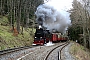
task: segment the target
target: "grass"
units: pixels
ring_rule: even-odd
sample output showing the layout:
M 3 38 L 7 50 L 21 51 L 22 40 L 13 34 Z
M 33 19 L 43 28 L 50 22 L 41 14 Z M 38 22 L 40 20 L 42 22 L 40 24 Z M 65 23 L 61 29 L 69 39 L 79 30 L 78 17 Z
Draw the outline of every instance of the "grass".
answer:
M 22 34 L 18 34 L 18 36 L 13 36 L 13 32 L 10 31 L 11 27 L 10 29 L 10 26 L 8 26 L 0 25 L 0 50 L 3 50 L 16 47 L 26 46 L 30 46 L 33 42 L 33 38 L 35 30 L 35 29 L 32 30 L 31 28 L 27 28 L 26 30 L 24 27 L 23 36 Z M 7 18 L 5 17 L 1 17 L 0 15 L 0 23 L 3 23 L 4 25 L 4 21 L 8 21 L 7 20 Z M 5 23 L 6 23 L 7 22 L 5 22 Z
M 0 14 L 0 24 L 5 24 L 3 25 L 9 24 L 9 22 L 6 16 L 1 16 Z
M 19 34 L 18 36 L 13 36 L 13 33 L 12 32 L 10 32 L 10 28 L 8 26 L 2 26 L 0 25 L 0 28 L 2 28 L 2 29 L 0 29 L 0 50 L 8 49 L 8 48 L 20 47 L 20 46 L 30 46 L 32 43 L 33 42 L 34 31 L 31 30 L 30 27 L 28 31 L 26 31 L 24 30 L 23 35 L 22 34 Z M 32 31 L 32 32 L 31 32 Z
M 77 43 L 74 42 L 70 49 L 70 53 L 76 57 L 77 59 L 78 60 L 90 60 L 90 54 L 89 50 L 88 50 L 81 45 Z

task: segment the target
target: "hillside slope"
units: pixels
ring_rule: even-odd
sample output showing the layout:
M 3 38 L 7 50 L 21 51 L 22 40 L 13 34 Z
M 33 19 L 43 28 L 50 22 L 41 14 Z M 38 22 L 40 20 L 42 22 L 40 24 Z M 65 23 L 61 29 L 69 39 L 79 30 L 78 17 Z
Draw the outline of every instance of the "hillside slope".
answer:
M 73 43 L 70 49 L 70 53 L 75 57 L 78 59 L 76 60 L 90 60 L 90 51 L 88 49 L 77 43 L 73 42 Z
M 13 32 L 10 30 L 11 28 L 9 25 L 6 17 L 1 17 L 0 15 L 0 50 L 4 50 L 5 49 L 17 47 L 24 46 L 30 46 L 32 43 L 33 42 L 34 30 L 33 30 L 30 28 L 26 29 L 24 28 L 23 36 L 22 34 L 18 34 L 17 36 L 13 36 Z

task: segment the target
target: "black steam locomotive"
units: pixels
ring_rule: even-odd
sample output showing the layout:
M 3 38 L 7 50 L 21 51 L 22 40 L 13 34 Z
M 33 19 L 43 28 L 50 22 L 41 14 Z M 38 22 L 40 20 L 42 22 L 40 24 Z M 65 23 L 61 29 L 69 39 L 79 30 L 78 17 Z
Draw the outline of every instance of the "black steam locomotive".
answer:
M 65 35 L 60 34 L 62 33 L 50 33 L 49 30 L 43 30 L 41 27 L 40 29 L 36 29 L 36 32 L 35 33 L 33 45 L 44 45 L 44 44 L 49 42 L 49 41 L 53 42 L 66 41 L 68 40 L 68 37 Z

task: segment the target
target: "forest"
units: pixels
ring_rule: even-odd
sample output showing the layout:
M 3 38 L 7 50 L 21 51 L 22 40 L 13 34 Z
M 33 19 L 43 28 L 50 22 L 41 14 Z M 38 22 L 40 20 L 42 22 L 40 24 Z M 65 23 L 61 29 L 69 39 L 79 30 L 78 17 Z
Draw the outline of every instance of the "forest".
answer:
M 35 26 L 35 11 L 38 5 L 45 3 L 42 1 L 44 0 L 0 0 L 0 50 L 11 48 L 15 47 L 26 46 L 30 46 L 33 41 L 33 36 L 34 32 L 33 30 Z
M 42 0 L 0 0 L 0 25 L 3 26 L 1 25 L 5 26 L 9 26 L 11 28 L 12 32 L 16 32 L 15 33 L 14 35 L 16 36 L 18 34 L 23 34 L 24 32 L 23 33 L 24 29 L 28 30 L 26 29 L 31 28 L 33 31 L 33 27 L 34 29 L 36 25 L 35 17 L 35 13 L 37 6 L 44 3 L 44 1 Z M 68 33 L 69 39 L 75 41 L 77 40 L 78 42 L 79 43 L 85 47 L 89 49 L 90 49 L 90 1 L 88 0 L 80 0 L 82 1 L 77 0 L 73 0 L 72 5 L 73 8 L 67 12 L 70 12 L 71 14 L 70 16 L 72 24 L 68 29 Z M 4 16 L 7 17 L 7 20 L 2 20 L 1 22 L 1 18 Z M 2 39 L 1 35 L 0 38 L 1 39 Z M 2 29 L 1 27 L 0 29 Z M 0 32 L 1 34 L 1 30 Z
M 35 19 L 34 18 L 36 17 L 34 15 L 37 6 L 43 3 L 43 0 L 0 0 L 0 15 L 2 15 L 2 16 L 7 16 L 11 27 L 12 26 L 14 30 L 14 27 L 15 27 L 15 22 L 16 22 L 16 27 L 17 27 L 18 34 L 20 32 L 20 26 L 22 26 L 22 27 L 28 27 L 29 26 L 29 24 L 34 24 Z M 23 30 L 22 30 L 22 33 L 23 33 Z M 22 28 L 23 29 L 23 28 Z
M 82 1 L 73 0 L 73 5 L 72 3 L 73 9 L 72 9 L 68 12 L 71 12 L 70 18 L 71 16 L 72 25 L 70 29 L 69 28 L 70 33 L 69 33 L 71 40 L 75 40 L 73 41 L 77 40 L 79 40 L 77 41 L 85 47 L 89 48 L 90 50 L 90 1 L 88 0 L 80 0 Z

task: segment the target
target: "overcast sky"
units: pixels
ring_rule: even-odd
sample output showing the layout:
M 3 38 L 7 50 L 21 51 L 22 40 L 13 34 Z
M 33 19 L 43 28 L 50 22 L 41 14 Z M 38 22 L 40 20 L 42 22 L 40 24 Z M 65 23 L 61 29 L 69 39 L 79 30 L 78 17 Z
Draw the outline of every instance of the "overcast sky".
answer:
M 55 7 L 57 9 L 63 10 L 67 10 L 71 8 L 72 8 L 72 1 L 74 0 L 48 0 L 50 1 L 46 4 L 48 4 Z

